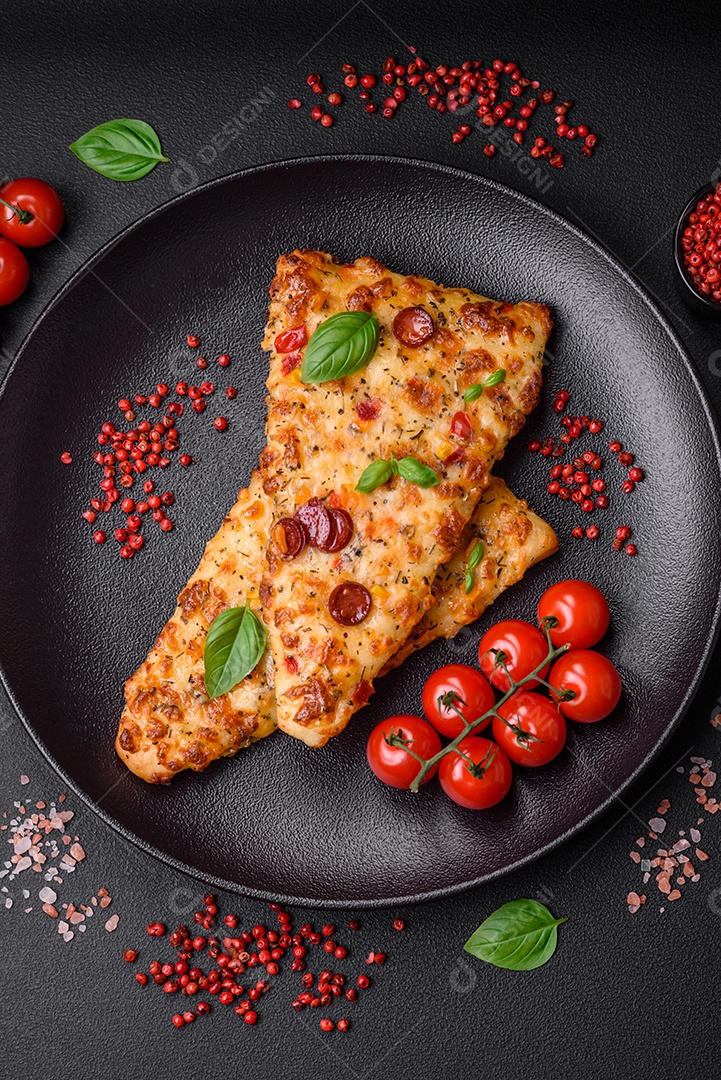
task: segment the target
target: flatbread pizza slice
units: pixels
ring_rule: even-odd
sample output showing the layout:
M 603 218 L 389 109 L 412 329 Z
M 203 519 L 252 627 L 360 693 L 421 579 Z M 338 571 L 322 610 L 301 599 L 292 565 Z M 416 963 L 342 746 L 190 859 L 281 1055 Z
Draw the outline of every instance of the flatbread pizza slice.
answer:
M 166 783 L 182 770 L 202 771 L 215 759 L 233 755 L 242 747 L 271 733 L 276 726 L 272 660 L 268 651 L 251 674 L 229 693 L 211 700 L 205 687 L 203 655 L 208 630 L 215 617 L 227 608 L 248 605 L 257 612 L 259 608 L 258 589 L 265 566 L 264 554 L 273 514 L 272 501 L 264 494 L 259 474 L 255 474 L 248 489 L 242 490 L 216 536 L 208 543 L 199 566 L 179 596 L 175 612 L 158 637 L 146 660 L 125 685 L 125 705 L 115 743 L 117 754 L 134 774 L 151 783 Z
M 458 550 L 450 560 L 439 568 L 433 586 L 434 603 L 387 665 L 383 673 L 398 666 L 413 652 L 440 638 L 451 639 L 463 628 L 475 622 L 506 589 L 519 582 L 530 568 L 558 550 L 558 539 L 552 527 L 530 509 L 525 501 L 516 497 L 502 479 L 493 476 L 464 531 Z
M 259 612 L 256 586 L 264 570 L 264 551 L 273 511 L 273 500 L 265 494 L 257 473 L 208 545 L 199 566 L 181 594 L 175 612 L 137 673 L 126 683 L 126 701 L 115 745 L 121 760 L 140 778 L 151 783 L 168 783 L 181 770 L 203 771 L 213 761 L 234 754 L 276 730 L 272 663 L 269 652 L 243 682 L 231 692 L 211 702 L 204 687 L 203 648 L 210 623 L 219 611 L 248 602 Z M 453 637 L 461 628 L 476 620 L 504 589 L 519 581 L 530 567 L 556 550 L 556 536 L 550 526 L 513 495 L 502 480 L 494 477 L 478 503 L 456 554 L 440 568 L 433 586 L 434 605 L 385 669 L 396 666 L 411 652 L 440 637 Z M 473 589 L 464 592 L 469 556 L 480 539 L 485 552 L 475 571 Z
M 274 522 L 260 597 L 275 666 L 277 722 L 282 730 L 318 747 L 344 728 L 353 713 L 368 700 L 374 681 L 433 604 L 432 586 L 438 568 L 454 554 L 476 504 L 489 483 L 490 468 L 538 401 L 544 347 L 553 323 L 544 304 L 495 302 L 464 289 L 446 289 L 427 279 L 393 273 L 370 257 L 341 265 L 320 251 L 297 251 L 278 260 L 263 348 L 269 352 L 267 447 L 260 456 L 264 488 L 274 501 Z

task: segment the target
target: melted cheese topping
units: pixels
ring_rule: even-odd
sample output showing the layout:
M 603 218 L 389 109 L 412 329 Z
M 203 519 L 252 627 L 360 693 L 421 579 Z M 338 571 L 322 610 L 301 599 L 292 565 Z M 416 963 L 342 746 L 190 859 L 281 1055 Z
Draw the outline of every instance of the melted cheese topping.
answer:
M 199 567 L 179 597 L 177 608 L 141 668 L 126 684 L 126 703 L 116 741 L 116 750 L 129 769 L 149 783 L 168 783 L 179 770 L 203 771 L 212 761 L 230 755 L 275 731 L 275 703 L 270 653 L 235 690 L 210 703 L 203 682 L 202 654 L 209 624 L 219 611 L 248 602 L 258 611 L 257 584 L 264 568 L 263 554 L 273 510 L 273 500 L 264 493 L 257 474 L 248 491 L 243 491 L 215 537 L 208 544 Z M 413 631 L 401 651 L 393 656 L 385 670 L 397 666 L 409 653 L 440 637 L 453 637 L 464 626 L 478 619 L 504 589 L 519 581 L 531 566 L 557 550 L 554 530 L 511 493 L 503 481 L 493 476 L 467 527 L 457 553 L 438 571 L 433 588 L 434 605 Z M 479 538 L 485 542 L 485 556 L 475 573 L 475 589 L 467 596 L 463 588 L 468 554 Z
M 252 674 L 225 696 L 209 700 L 204 681 L 203 653 L 208 629 L 215 616 L 227 608 L 248 604 L 258 610 L 258 587 L 265 568 L 264 553 L 272 518 L 272 502 L 264 494 L 257 474 L 248 490 L 242 490 L 217 535 L 207 545 L 199 567 L 179 597 L 175 611 L 140 668 L 125 684 L 126 701 L 115 744 L 119 756 L 134 773 L 151 783 L 165 783 L 184 768 L 202 772 L 213 759 L 232 755 L 251 741 L 268 735 L 275 727 L 272 659 L 268 653 Z
M 416 625 L 402 648 L 392 657 L 385 670 L 398 667 L 409 654 L 439 638 L 452 638 L 464 627 L 476 621 L 504 590 L 520 581 L 529 568 L 558 550 L 558 540 L 553 528 L 532 511 L 524 500 L 517 498 L 500 478 L 492 477 L 467 526 L 456 554 L 438 570 L 433 586 L 434 604 L 421 621 Z M 480 539 L 484 544 L 484 556 L 474 573 L 474 584 L 470 593 L 465 593 L 465 579 L 470 553 Z
M 307 548 L 299 558 L 285 563 L 269 544 L 267 569 L 260 593 L 276 670 L 276 706 L 278 727 L 312 745 L 321 745 L 340 731 L 365 699 L 376 675 L 385 667 L 432 605 L 432 583 L 438 569 L 455 551 L 476 504 L 489 482 L 489 470 L 538 401 L 544 346 L 553 323 L 545 305 L 497 303 L 463 289 L 445 289 L 428 280 L 394 274 L 369 257 L 341 266 L 323 252 L 299 251 L 278 259 L 264 344 L 271 356 L 268 384 L 268 445 L 260 459 L 265 491 L 275 499 L 275 518 L 289 516 L 312 495 L 349 510 L 355 524 L 354 540 L 341 554 L 333 555 Z M 380 345 L 367 367 L 358 374 L 319 385 L 306 385 L 284 370 L 283 359 L 273 348 L 278 333 L 304 324 L 309 337 L 324 320 L 339 311 L 372 309 L 380 324 Z M 399 459 L 410 454 L 439 473 L 441 484 L 426 490 L 397 477 L 368 496 L 353 491 L 367 464 L 394 454 Z M 338 626 L 326 607 L 330 592 L 342 581 L 355 581 L 376 592 L 368 617 L 357 627 Z M 399 309 L 420 305 L 432 315 L 438 329 L 422 348 L 405 348 L 394 337 L 391 324 Z M 464 407 L 463 390 L 503 367 L 506 380 Z M 472 426 L 471 441 L 458 441 L 449 434 L 453 413 L 464 408 Z M 464 449 L 464 461 L 444 467 L 449 442 Z M 357 407 L 371 402 L 378 416 L 363 421 Z M 289 653 L 295 660 L 291 668 L 282 662 Z
M 274 682 L 279 671 L 286 700 L 298 702 L 289 729 L 315 744 L 324 742 L 370 694 L 372 676 L 438 636 L 453 636 L 539 559 L 555 550 L 555 534 L 498 480 L 488 478 L 488 467 L 537 401 L 543 345 L 552 324 L 544 306 L 496 304 L 462 290 L 441 290 L 431 282 L 392 275 L 370 258 L 342 268 L 320 253 L 305 252 L 280 259 L 264 347 L 270 349 L 279 330 L 306 323 L 309 333 L 333 311 L 373 307 L 382 323 L 379 353 L 361 375 L 319 387 L 302 387 L 297 372 L 283 375 L 282 358 L 271 354 L 269 448 L 263 455 L 263 476 L 256 474 L 213 538 L 148 657 L 126 685 L 126 703 L 116 739 L 116 751 L 132 771 L 149 782 L 166 783 L 185 768 L 197 771 L 272 732 L 276 721 Z M 211 702 L 204 686 L 202 655 L 209 624 L 223 609 L 247 602 L 268 621 L 272 646 L 254 672 L 230 693 Z M 329 503 L 350 509 L 357 532 L 347 552 L 331 555 L 305 550 L 296 568 L 266 549 L 273 522 L 314 495 L 327 496 Z M 422 459 L 442 476 L 442 485 L 427 492 L 398 480 L 368 497 L 352 491 L 366 462 L 392 452 Z M 369 581 L 374 604 L 368 621 L 350 635 L 331 621 L 323 602 L 334 585 L 346 579 Z M 464 463 L 445 469 L 441 462 L 462 443 L 448 435 L 449 417 L 461 407 L 462 390 L 498 368 L 506 367 L 507 381 L 467 408 L 475 432 Z M 433 313 L 438 328 L 432 342 L 421 350 L 402 350 L 388 332 L 395 310 L 418 303 Z M 462 591 L 468 552 L 480 535 L 486 542 L 486 557 L 476 572 L 476 587 L 468 598 Z M 294 594 L 292 605 L 278 603 L 273 579 Z

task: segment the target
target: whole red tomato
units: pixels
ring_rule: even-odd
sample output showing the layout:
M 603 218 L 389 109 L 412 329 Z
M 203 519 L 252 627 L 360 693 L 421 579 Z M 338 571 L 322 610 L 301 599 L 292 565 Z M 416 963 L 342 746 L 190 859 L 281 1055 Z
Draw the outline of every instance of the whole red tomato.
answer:
M 564 747 L 566 739 L 566 723 L 556 704 L 546 697 L 536 693 L 521 690 L 511 696 L 506 703 L 499 708 L 498 715 L 493 718 L 493 736 L 514 763 L 532 767 L 544 765 L 554 759 Z
M 457 749 L 441 758 L 439 778 L 444 791 L 455 803 L 470 809 L 486 809 L 495 805 L 503 799 L 510 788 L 512 780 L 512 769 L 508 758 L 501 748 L 486 738 L 471 735 L 461 741 Z
M 558 659 L 551 670 L 549 682 L 554 689 L 574 691 L 575 696 L 569 700 L 559 700 L 559 707 L 562 713 L 570 719 L 584 723 L 591 723 L 604 719 L 615 709 L 621 696 L 622 686 L 619 674 L 613 663 L 600 653 L 590 650 L 572 650 Z
M 37 247 L 46 244 L 56 236 L 64 221 L 64 207 L 59 195 L 50 185 L 41 180 L 30 178 L 21 178 L 7 182 L 0 190 L 0 234 L 19 245 L 26 247 Z
M 556 647 L 568 643 L 572 649 L 585 649 L 597 644 L 607 631 L 610 620 L 610 613 L 607 601 L 598 588 L 586 581 L 570 579 L 559 582 L 552 586 L 541 596 L 538 607 L 538 622 L 549 616 L 556 618 L 559 624 L 550 630 L 551 640 Z
M 535 627 L 529 623 L 521 620 L 509 619 L 500 622 L 491 627 L 482 637 L 479 647 L 479 660 L 481 669 L 492 685 L 502 692 L 508 691 L 510 684 L 505 671 L 500 667 L 495 667 L 497 652 L 505 654 L 504 663 L 514 681 L 518 682 L 532 672 L 548 654 L 548 646 L 544 635 Z M 545 665 L 539 672 L 541 677 L 545 678 L 549 665 Z M 524 685 L 530 689 L 539 683 L 535 679 Z
M 440 751 L 441 743 L 438 734 L 428 722 L 417 716 L 403 714 L 390 717 L 377 725 L 370 734 L 367 745 L 367 759 L 371 769 L 380 780 L 390 786 L 407 790 L 421 769 L 419 762 L 400 745 L 390 745 L 388 741 L 391 737 L 404 740 L 415 753 L 426 761 Z M 435 766 L 424 779 L 424 783 L 434 775 L 439 767 Z
M 471 723 L 477 720 L 495 705 L 495 696 L 486 678 L 476 669 L 464 664 L 451 664 L 440 668 L 431 675 L 424 685 L 422 696 L 423 709 L 427 718 L 442 735 L 453 739 L 465 729 L 464 720 Z M 486 722 L 474 729 L 474 733 L 479 733 L 490 721 L 490 716 Z
M 29 267 L 26 257 L 15 245 L 5 238 L 0 237 L 0 305 L 7 305 L 16 300 L 25 290 L 29 281 L 30 273 Z

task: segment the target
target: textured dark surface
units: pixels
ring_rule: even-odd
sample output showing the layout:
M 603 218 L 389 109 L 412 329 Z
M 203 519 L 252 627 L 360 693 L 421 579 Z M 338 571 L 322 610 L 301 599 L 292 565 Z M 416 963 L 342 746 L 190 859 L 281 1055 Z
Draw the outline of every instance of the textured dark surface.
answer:
M 119 186 L 86 171 L 64 148 L 90 125 L 120 114 L 153 121 L 171 158 L 189 162 L 201 182 L 256 163 L 323 152 L 383 152 L 443 161 L 492 177 L 530 194 L 596 233 L 660 300 L 688 348 L 718 409 L 721 400 L 718 328 L 694 319 L 676 295 L 671 245 L 676 216 L 690 195 L 716 170 L 720 147 L 709 135 L 707 89 L 687 72 L 714 70 L 718 19 L 702 29 L 702 7 L 693 25 L 656 7 L 645 17 L 635 9 L 604 10 L 603 21 L 567 5 L 519 10 L 512 26 L 503 10 L 483 10 L 483 31 L 463 17 L 391 4 L 377 9 L 383 23 L 361 3 L 332 31 L 347 9 L 337 4 L 296 5 L 269 18 L 267 7 L 125 6 L 20 5 L 4 34 L 4 170 L 10 175 L 43 175 L 61 189 L 69 215 L 63 243 L 31 255 L 34 280 L 25 299 L 1 313 L 6 362 L 39 311 L 72 272 L 118 230 L 169 199 L 188 181 L 168 166 L 136 184 Z M 66 946 L 38 911 L 2 910 L 3 1076 L 194 1076 L 213 1067 L 252 1077 L 379 1076 L 453 1075 L 671 1078 L 691 1068 L 698 1075 L 715 1075 L 720 1043 L 713 992 L 703 988 L 719 965 L 717 823 L 709 818 L 702 832 L 711 857 L 698 884 L 662 914 L 652 881 L 646 909 L 630 917 L 623 901 L 641 879 L 627 852 L 663 795 L 671 799 L 670 832 L 693 825 L 696 811 L 688 779 L 673 770 L 690 753 L 716 758 L 718 736 L 708 723 L 718 692 L 718 652 L 688 715 L 662 755 L 617 808 L 564 847 L 522 871 L 460 897 L 409 910 L 406 937 L 390 931 L 387 911 L 364 914 L 363 946 L 392 946 L 391 960 L 356 1013 L 352 1035 L 320 1041 L 314 1015 L 291 1013 L 288 975 L 266 1000 L 261 1025 L 247 1031 L 231 1013 L 178 1034 L 168 1023 L 172 1008 L 162 994 L 138 991 L 118 957 L 151 917 L 180 918 L 179 890 L 201 891 L 192 881 L 130 846 L 71 797 L 88 858 L 71 881 L 65 898 L 84 898 L 103 883 L 112 890 L 122 926 L 113 936 L 96 926 Z M 439 61 L 470 51 L 511 57 L 579 102 L 579 109 L 605 140 L 590 164 L 569 154 L 569 165 L 542 190 L 508 158 L 484 159 L 478 134 L 456 149 L 450 145 L 451 117 L 439 118 L 413 100 L 401 124 L 368 117 L 351 101 L 330 133 L 284 107 L 289 96 L 307 96 L 302 79 L 313 68 L 330 76 L 344 58 L 376 69 L 379 57 L 402 48 L 396 34 Z M 484 915 L 506 899 L 541 893 L 556 914 L 568 915 L 557 955 L 546 968 L 525 977 L 473 964 L 470 977 L 459 967 L 462 943 Z M 2 704 L 2 808 L 21 796 L 49 799 L 63 786 L 45 764 L 6 702 Z M 266 85 L 277 97 L 209 165 L 204 147 Z M 645 611 L 663 600 L 667 577 L 680 577 L 684 535 L 664 537 L 664 559 L 649 592 L 623 598 Z M 28 523 L 17 525 L 23 543 L 39 544 L 51 483 L 70 483 L 53 463 L 34 478 L 35 499 Z M 674 452 L 665 417 L 659 418 L 657 455 L 679 471 L 677 499 L 682 497 L 688 461 L 697 455 L 693 430 Z M 108 683 L 115 674 L 125 645 L 110 596 L 104 608 Z M 142 340 L 129 317 L 122 323 L 130 363 Z M 676 632 L 693 640 L 712 596 Z M 231 901 L 251 923 L 263 915 L 262 903 Z M 30 387 L 20 417 L 35 410 L 45 391 Z M 79 362 L 72 339 L 82 326 L 68 327 L 67 370 Z M 689 583 L 707 551 L 686 551 Z M 610 386 L 613 408 L 633 397 Z M 167 340 L 159 334 L 151 355 L 161 361 Z M 97 378 L 113 381 L 99 357 Z M 608 334 L 622 330 L 611 309 Z M 19 788 L 19 772 L 30 773 L 31 785 Z M 677 95 L 669 115 L 668 87 Z M 148 584 L 133 574 L 133 590 Z M 217 258 L 228 258 L 230 237 Z M 82 399 L 99 400 L 90 386 Z
M 721 566 L 715 538 L 721 526 L 721 506 L 707 503 L 706 489 L 720 482 L 719 448 L 682 349 L 632 282 L 594 245 L 547 211 L 489 182 L 443 168 L 394 162 L 317 160 L 250 173 L 190 194 L 122 239 L 56 302 L 21 351 L 0 400 L 0 548 L 6 551 L 6 574 L 0 585 L 0 661 L 4 678 L 33 732 L 72 783 L 127 833 L 183 866 L 258 895 L 343 906 L 428 897 L 492 876 L 537 854 L 577 828 L 626 785 L 676 721 L 706 661 L 715 625 Z M 277 736 L 198 777 L 186 772 L 166 790 L 127 776 L 112 748 L 125 680 L 144 658 L 202 550 L 255 466 L 263 442 L 265 358 L 259 347 L 275 257 L 295 246 L 329 249 L 341 262 L 368 251 L 389 267 L 505 298 L 543 300 L 557 317 L 542 402 L 501 466 L 513 488 L 556 525 L 561 549 L 451 645 L 439 641 L 380 682 L 371 704 L 346 732 L 320 752 Z M 613 630 L 603 645 L 622 673 L 626 699 L 611 721 L 594 727 L 571 725 L 567 751 L 545 770 L 518 771 L 511 797 L 486 815 L 460 810 L 432 783 L 419 798 L 380 786 L 365 765 L 365 739 L 374 725 L 389 715 L 419 710 L 418 684 L 449 658 L 473 663 L 482 627 L 505 616 L 531 618 L 543 588 L 567 577 L 585 577 L 600 586 L 613 610 Z M 191 413 L 179 422 L 182 446 L 203 463 L 187 472 L 174 465 L 159 481 L 176 489 L 175 531 L 169 540 L 148 526 L 142 557 L 124 563 L 113 542 L 99 549 L 78 512 L 96 490 L 98 468 L 89 460 L 89 441 L 121 397 L 193 376 L 193 353 L 183 341 L 190 321 L 210 356 L 228 347 L 233 367 L 208 369 L 219 390 L 201 421 Z M 612 461 L 606 468 L 612 505 L 600 518 L 605 544 L 574 542 L 569 530 L 583 513 L 545 493 L 546 458 L 528 459 L 527 440 L 558 426 L 551 405 L 560 386 L 572 387 L 576 410 L 609 418 L 608 434 L 582 442 L 604 452 L 610 434 L 632 433 L 632 449 L 649 476 L 630 499 L 617 493 L 624 471 Z M 641 558 L 610 554 L 608 520 L 632 523 Z M 695 428 L 695 454 L 677 485 L 678 451 Z M 57 496 L 36 506 L 36 482 L 43 474 Z M 218 410 L 232 415 L 232 429 L 220 437 L 211 422 Z M 228 379 L 243 389 L 232 409 L 222 397 Z M 665 567 L 664 592 L 649 606 L 661 558 Z M 123 521 L 118 511 L 100 522 L 109 531 Z M 674 616 L 691 627 L 683 639 L 673 630 Z M 61 448 L 75 455 L 72 469 L 59 462 Z M 676 537 L 672 560 L 665 559 L 668 536 Z M 268 849 L 280 816 L 286 826 Z M 213 258 L 227 238 L 225 258 Z

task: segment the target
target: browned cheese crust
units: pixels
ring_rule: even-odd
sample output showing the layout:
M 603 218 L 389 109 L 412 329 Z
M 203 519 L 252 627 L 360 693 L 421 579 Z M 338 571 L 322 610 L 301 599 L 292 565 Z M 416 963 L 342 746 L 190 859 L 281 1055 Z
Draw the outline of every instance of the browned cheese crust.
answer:
M 202 654 L 214 597 L 243 604 L 247 597 L 255 608 L 256 596 L 251 586 L 239 585 L 238 565 L 242 564 L 247 579 L 261 574 L 259 530 L 270 522 L 273 503 L 255 476 L 249 490 L 240 492 L 239 500 L 207 548 L 199 569 L 184 589 L 175 612 L 146 661 L 126 685 L 127 704 L 121 719 L 116 748 L 121 758 L 140 778 L 153 783 L 167 783 L 181 769 L 201 770 L 218 758 L 228 756 L 275 730 L 275 709 L 268 655 L 234 692 L 219 699 L 211 706 L 202 690 Z M 440 637 L 452 637 L 464 626 L 479 618 L 504 589 L 520 580 L 530 567 L 556 550 L 557 542 L 554 530 L 511 493 L 503 481 L 493 476 L 477 507 L 455 555 L 438 572 L 433 587 L 434 605 L 414 630 L 401 653 L 394 655 L 386 670 L 395 666 L 411 652 Z M 476 570 L 474 590 L 466 596 L 464 586 L 468 554 L 479 538 L 485 543 L 485 557 Z M 228 715 L 237 717 L 241 723 L 227 726 Z
M 267 446 L 260 459 L 265 491 L 275 502 L 275 519 L 288 516 L 313 496 L 350 511 L 356 530 L 350 545 L 337 556 L 308 548 L 296 560 L 282 561 L 271 542 L 260 595 L 275 665 L 277 726 L 311 745 L 321 745 L 344 728 L 354 711 L 366 701 L 373 682 L 433 604 L 432 585 L 438 568 L 455 553 L 479 497 L 488 486 L 490 468 L 538 401 L 543 351 L 552 324 L 548 308 L 541 304 L 496 302 L 463 289 L 445 289 L 426 279 L 392 273 L 370 257 L 342 266 L 320 251 L 297 251 L 278 260 L 263 348 L 270 352 Z M 372 309 L 380 324 L 380 344 L 370 363 L 359 374 L 318 385 L 303 385 L 297 371 L 287 374 L 273 344 L 278 333 L 304 324 L 309 337 L 324 320 L 339 311 Z M 426 490 L 397 477 L 367 496 L 353 490 L 367 464 L 412 455 L 438 472 L 442 483 Z M 359 626 L 343 627 L 331 618 L 327 604 L 332 588 L 347 580 L 360 583 L 372 593 L 371 612 Z M 433 316 L 437 331 L 422 348 L 402 347 L 391 330 L 395 314 L 409 306 L 421 306 Z M 461 442 L 449 434 L 453 413 L 464 408 L 463 390 L 504 368 L 506 380 L 464 407 L 474 431 L 471 440 Z M 356 407 L 363 402 L 380 404 L 377 418 L 362 420 Z M 462 447 L 464 460 L 445 466 L 444 461 Z
M 258 588 L 265 565 L 264 553 L 272 516 L 272 502 L 264 494 L 260 478 L 255 473 L 249 489 L 242 491 L 217 535 L 208 543 L 199 566 L 178 598 L 176 609 L 140 669 L 126 682 L 124 708 L 115 745 L 118 754 L 132 772 L 152 783 L 167 783 L 182 769 L 204 770 L 211 761 L 234 754 L 241 748 L 275 730 L 275 714 L 271 661 L 268 653 L 252 673 L 230 693 L 210 701 L 204 683 L 203 650 L 209 625 L 222 610 L 247 603 L 258 611 Z
M 393 655 L 385 670 L 399 666 L 413 651 L 423 648 L 438 638 L 452 638 L 464 627 L 476 621 L 504 590 L 520 581 L 528 569 L 556 551 L 558 547 L 557 537 L 551 526 L 529 509 L 527 503 L 514 495 L 501 478 L 492 477 L 490 485 L 483 494 L 464 533 L 456 554 L 438 570 L 433 586 L 434 604 L 413 630 L 401 649 Z M 469 594 L 464 590 L 469 555 L 480 539 L 484 545 L 484 556 L 474 573 L 474 584 Z

